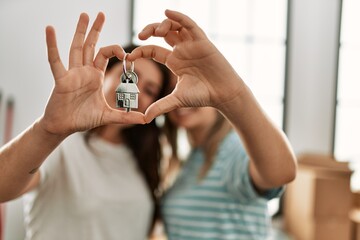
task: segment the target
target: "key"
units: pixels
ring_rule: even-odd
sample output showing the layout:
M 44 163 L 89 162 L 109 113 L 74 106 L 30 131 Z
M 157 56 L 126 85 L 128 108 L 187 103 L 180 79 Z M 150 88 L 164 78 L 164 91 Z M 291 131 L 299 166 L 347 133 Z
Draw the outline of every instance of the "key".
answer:
M 138 107 L 138 98 L 139 90 L 136 84 L 138 83 L 138 77 L 134 70 L 134 62 L 131 63 L 131 68 L 130 70 L 126 70 L 126 58 L 127 54 L 126 54 L 123 60 L 123 73 L 120 78 L 120 83 L 117 88 L 116 91 L 116 107 L 119 108 L 125 108 L 128 113 L 131 109 L 137 109 Z

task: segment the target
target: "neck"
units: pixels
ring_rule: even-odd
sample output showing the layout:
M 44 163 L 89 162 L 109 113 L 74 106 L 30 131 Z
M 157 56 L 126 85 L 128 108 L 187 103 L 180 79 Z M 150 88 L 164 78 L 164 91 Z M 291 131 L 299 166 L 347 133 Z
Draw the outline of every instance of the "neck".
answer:
M 123 140 L 120 134 L 119 133 L 119 127 L 118 127 L 114 125 L 107 125 L 102 128 L 99 133 L 99 137 L 108 142 L 116 144 L 123 143 Z
M 203 145 L 206 141 L 208 137 L 208 132 L 209 134 L 210 128 L 208 127 L 200 127 L 192 129 L 187 129 L 187 133 L 190 143 L 192 147 L 198 147 Z

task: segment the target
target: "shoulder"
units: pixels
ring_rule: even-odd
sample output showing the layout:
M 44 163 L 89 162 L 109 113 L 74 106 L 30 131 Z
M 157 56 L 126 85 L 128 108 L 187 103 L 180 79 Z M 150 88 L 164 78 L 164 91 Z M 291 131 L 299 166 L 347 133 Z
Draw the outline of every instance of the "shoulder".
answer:
M 60 147 L 64 148 L 63 147 L 73 146 L 84 145 L 86 144 L 85 134 L 87 133 L 82 132 L 78 132 L 69 136 L 64 140 L 60 146 Z
M 84 133 L 74 133 L 68 137 L 49 155 L 40 168 L 41 183 L 43 182 L 48 178 L 56 175 L 55 173 L 61 172 L 65 166 L 73 165 L 79 154 L 84 155 L 84 151 L 88 151 L 86 145 L 85 140 Z
M 243 158 L 247 156 L 245 149 L 241 140 L 238 134 L 233 130 L 232 129 L 225 137 L 221 142 L 219 146 L 218 153 L 218 157 L 220 158 L 224 158 L 228 159 L 234 157 L 238 159 L 239 157 Z
M 73 134 L 68 137 L 59 145 L 58 150 L 61 154 L 66 156 L 67 155 L 73 153 L 83 153 L 84 151 L 88 152 L 89 150 L 89 145 L 86 140 L 84 132 L 79 132 Z

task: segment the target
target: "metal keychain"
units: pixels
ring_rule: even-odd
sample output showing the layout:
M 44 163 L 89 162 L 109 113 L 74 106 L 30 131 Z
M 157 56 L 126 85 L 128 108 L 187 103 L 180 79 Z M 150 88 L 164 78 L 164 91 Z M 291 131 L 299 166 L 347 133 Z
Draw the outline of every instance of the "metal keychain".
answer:
M 126 58 L 128 54 L 129 53 L 126 53 L 123 60 L 123 72 L 120 78 L 120 83 L 117 88 L 116 91 L 116 107 L 119 108 L 125 108 L 128 113 L 133 107 L 134 109 L 138 108 L 138 98 L 139 90 L 136 84 L 137 84 L 138 80 L 138 77 L 134 70 L 134 62 L 131 62 L 131 66 L 130 70 L 126 70 Z

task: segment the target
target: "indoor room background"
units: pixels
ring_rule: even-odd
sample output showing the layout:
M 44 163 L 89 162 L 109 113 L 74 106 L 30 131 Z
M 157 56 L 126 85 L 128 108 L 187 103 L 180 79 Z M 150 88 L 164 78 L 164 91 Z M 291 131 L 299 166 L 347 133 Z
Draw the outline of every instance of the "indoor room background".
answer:
M 359 137 L 360 133 L 360 83 L 359 61 L 360 51 L 360 33 L 358 29 L 360 5 L 359 1 L 353 0 L 163 0 L 115 0 L 97 1 L 63 0 L 59 1 L 31 0 L 0 0 L 0 145 L 21 132 L 42 114 L 54 82 L 47 60 L 45 37 L 45 26 L 50 25 L 55 26 L 58 42 L 58 46 L 64 65 L 68 63 L 67 57 L 76 22 L 81 12 L 88 12 L 91 23 L 99 11 L 105 12 L 106 21 L 97 47 L 113 44 L 125 45 L 131 42 L 139 44 L 155 43 L 165 46 L 164 42 L 157 40 L 143 42 L 137 39 L 137 34 L 146 24 L 164 20 L 164 10 L 168 8 L 180 11 L 190 16 L 203 28 L 209 37 L 228 59 L 242 78 L 247 82 L 271 119 L 284 130 L 297 154 L 310 153 L 333 155 L 339 161 L 349 161 L 354 169 L 360 157 Z M 24 239 L 22 208 L 21 198 L 2 205 L 3 223 L 3 240 Z M 356 174 L 354 172 L 351 186 L 354 191 L 358 189 Z

